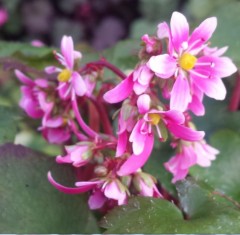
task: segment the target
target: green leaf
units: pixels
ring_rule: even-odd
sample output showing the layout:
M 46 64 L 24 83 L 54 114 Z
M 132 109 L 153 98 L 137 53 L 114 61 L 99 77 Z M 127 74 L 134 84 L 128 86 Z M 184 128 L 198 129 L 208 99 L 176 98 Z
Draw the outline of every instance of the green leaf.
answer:
M 198 130 L 202 130 L 206 132 L 207 137 L 212 136 L 210 135 L 220 129 L 226 128 L 238 131 L 240 131 L 240 112 L 230 112 L 227 107 L 228 100 L 222 101 L 217 101 L 209 98 L 205 98 L 204 103 L 206 111 L 204 116 L 198 117 L 193 117 L 194 124 L 196 124 Z
M 239 11 L 240 13 L 240 3 L 239 1 L 235 1 L 225 4 L 224 4 L 216 10 L 214 11 L 214 15 L 217 17 L 218 21 L 218 26 L 211 40 L 213 46 L 221 47 L 224 46 L 229 46 L 229 48 L 226 54 L 227 55 L 231 57 L 238 66 L 240 65 L 240 59 L 239 55 L 240 41 L 238 40 L 240 33 L 240 25 L 239 27 L 240 16 Z
M 7 144 L 0 147 L 0 224 L 0 233 L 33 233 L 31 232 L 40 233 L 99 233 L 95 218 L 89 210 L 84 196 L 78 195 L 67 195 L 56 190 L 47 180 L 47 173 L 50 169 L 55 179 L 68 186 L 70 182 L 74 182 L 75 177 L 72 168 L 65 166 L 58 166 L 53 159 L 19 145 Z
M 12 108 L 5 106 L 0 106 L 0 144 L 8 142 L 13 142 L 17 133 L 18 120 L 19 116 L 16 110 L 13 110 Z
M 6 57 L 11 56 L 17 53 L 19 53 L 24 56 L 27 57 L 37 58 L 39 59 L 50 55 L 51 54 L 53 49 L 52 48 L 44 47 L 35 47 L 31 45 L 26 43 L 12 42 L 0 41 L 0 57 Z
M 131 69 L 132 71 L 136 65 L 138 61 L 138 53 L 140 49 L 140 41 L 135 39 L 130 39 L 132 40 L 126 40 L 118 42 L 116 45 L 108 49 L 103 52 L 103 56 L 109 61 L 116 66 L 123 70 Z
M 181 211 L 173 204 L 167 201 L 160 199 L 137 197 L 130 199 L 129 204 L 114 209 L 106 216 L 102 220 L 100 224 L 103 227 L 107 229 L 106 233 L 146 233 L 150 234 L 161 233 L 215 233 L 216 231 L 219 233 L 237 233 L 240 228 L 240 211 L 232 203 L 225 199 L 213 194 L 200 186 L 195 182 L 191 180 L 186 180 L 179 183 L 177 186 L 179 194 L 181 206 L 190 218 L 188 220 L 184 220 Z
M 231 130 L 226 129 L 224 130 L 220 130 L 213 135 L 210 140 L 211 145 L 220 150 L 220 153 L 215 161 L 213 161 L 211 167 L 205 168 L 195 167 L 191 169 L 191 174 L 197 178 L 208 183 L 217 190 L 222 192 L 230 196 L 236 200 L 240 201 L 240 184 L 239 180 L 240 176 L 240 160 L 239 156 L 240 150 L 240 137 L 239 132 L 235 132 Z

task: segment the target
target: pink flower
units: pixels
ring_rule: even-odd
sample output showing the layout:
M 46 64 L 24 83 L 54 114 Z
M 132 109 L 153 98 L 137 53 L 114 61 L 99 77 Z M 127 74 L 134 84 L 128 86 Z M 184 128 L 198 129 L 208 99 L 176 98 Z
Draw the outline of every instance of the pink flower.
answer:
M 189 26 L 185 16 L 178 12 L 174 12 L 171 19 L 170 28 L 165 22 L 158 25 L 158 36 L 160 39 L 166 37 L 169 39 L 168 50 L 168 54 L 164 54 L 151 57 L 148 63 L 149 68 L 158 76 L 163 79 L 168 79 L 173 76 L 175 80 L 171 93 L 170 104 L 170 109 L 174 109 L 182 111 L 186 111 L 188 104 L 192 101 L 193 85 L 194 85 L 209 97 L 221 100 L 225 98 L 226 94 L 226 89 L 221 79 L 221 78 L 229 76 L 238 70 L 229 58 L 225 57 L 219 57 L 220 54 L 202 55 L 201 53 L 207 45 L 206 43 L 212 35 L 217 25 L 217 19 L 214 17 L 209 18 L 202 22 L 193 32 L 191 36 L 189 36 Z
M 1 8 L 3 9 L 0 9 L 0 26 L 1 26 L 6 23 L 6 22 L 8 19 L 8 13 L 5 9 Z
M 134 174 L 133 179 L 133 183 L 141 196 L 153 197 L 158 198 L 162 198 L 162 196 L 160 192 L 158 190 L 156 186 L 156 179 L 152 176 L 146 173 L 142 172 L 138 172 Z
M 83 96 L 87 92 L 87 88 L 85 83 L 83 79 L 79 73 L 75 71 L 74 70 L 74 60 L 82 57 L 81 53 L 74 50 L 73 41 L 71 37 L 69 36 L 63 36 L 61 43 L 61 53 L 63 54 L 57 53 L 55 54 L 58 60 L 65 68 L 63 69 L 54 66 L 50 66 L 45 69 L 47 73 L 53 73 L 58 72 L 58 80 L 60 84 L 59 85 L 57 89 L 59 90 L 59 94 L 62 99 L 68 99 L 71 95 L 71 99 L 75 99 L 76 95 L 79 96 Z
M 44 93 L 41 88 L 45 88 L 48 87 L 48 82 L 42 79 L 37 79 L 34 81 L 18 70 L 15 70 L 15 74 L 20 81 L 25 85 L 21 86 L 22 97 L 19 103 L 20 106 L 30 117 L 35 118 L 39 118 L 43 117 L 44 113 L 44 112 L 41 107 L 39 101 L 39 97 Z
M 138 155 L 142 152 L 145 147 L 149 142 L 153 141 L 153 128 L 155 128 L 158 136 L 160 140 L 166 140 L 166 135 L 167 130 L 171 132 L 175 137 L 180 138 L 186 140 L 194 141 L 202 139 L 204 135 L 204 132 L 195 131 L 185 126 L 184 125 L 185 119 L 184 115 L 180 112 L 175 110 L 170 110 L 166 111 L 155 109 L 150 109 L 150 97 L 146 93 L 138 97 L 138 104 L 139 112 L 143 114 L 143 117 L 139 119 L 134 127 L 130 136 L 129 140 L 132 144 L 134 154 Z
M 178 145 L 179 152 L 167 162 L 164 165 L 167 170 L 172 173 L 174 177 L 172 180 L 173 183 L 177 182 L 176 181 L 184 179 L 187 175 L 190 167 L 197 164 L 203 167 L 208 167 L 211 165 L 211 161 L 216 159 L 216 155 L 220 152 L 216 149 L 207 144 L 203 139 L 202 141 L 192 142 L 181 142 L 179 146 Z
M 116 87 L 109 91 L 104 94 L 104 99 L 109 103 L 115 103 L 120 102 L 127 98 L 131 95 L 132 91 L 134 91 L 136 95 L 139 95 L 144 93 L 148 88 L 152 78 L 153 78 L 154 73 L 145 65 L 147 64 L 142 64 L 137 67 L 129 76 L 117 85 Z
M 92 152 L 92 143 L 90 142 L 80 142 L 80 143 L 76 145 L 66 146 L 65 147 L 67 154 L 66 156 L 57 156 L 56 158 L 56 162 L 61 164 L 62 163 L 67 163 L 71 164 L 76 167 L 80 167 L 83 166 L 88 163 L 91 159 L 93 153 Z

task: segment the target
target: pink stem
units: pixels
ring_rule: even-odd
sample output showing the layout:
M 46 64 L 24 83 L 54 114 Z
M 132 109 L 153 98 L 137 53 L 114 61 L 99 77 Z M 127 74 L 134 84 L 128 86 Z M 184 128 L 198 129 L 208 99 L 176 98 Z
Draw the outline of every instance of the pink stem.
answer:
M 79 141 L 84 141 L 88 140 L 87 136 L 82 133 L 79 133 L 78 129 L 77 128 L 75 123 L 73 123 L 75 122 L 71 120 L 70 125 L 74 134 L 75 134 Z
M 75 114 L 77 120 L 79 124 L 86 134 L 90 137 L 94 139 L 97 137 L 99 137 L 99 135 L 86 124 L 82 118 L 81 114 L 80 113 L 78 108 L 77 101 L 78 100 L 74 99 L 72 101 L 73 110 Z
M 97 109 L 102 119 L 102 123 L 105 133 L 105 134 L 112 135 L 113 135 L 113 132 L 112 127 L 110 122 L 105 108 L 102 103 L 103 102 L 99 102 L 96 98 L 95 100 L 95 97 L 89 97 L 90 99 L 93 103 Z
M 230 99 L 230 103 L 229 104 L 228 109 L 233 112 L 238 110 L 240 103 L 240 72 L 238 71 L 236 79 L 236 81 L 232 95 Z

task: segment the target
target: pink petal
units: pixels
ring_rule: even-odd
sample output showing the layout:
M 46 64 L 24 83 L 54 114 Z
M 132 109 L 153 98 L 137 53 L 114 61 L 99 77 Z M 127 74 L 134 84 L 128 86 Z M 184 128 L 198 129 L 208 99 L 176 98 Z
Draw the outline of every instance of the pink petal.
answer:
M 73 72 L 72 75 L 72 81 L 71 79 L 75 93 L 79 96 L 81 96 L 85 95 L 86 91 L 87 93 L 87 88 L 85 83 L 81 76 L 76 72 Z
M 67 155 L 63 157 L 59 155 L 59 156 L 56 157 L 56 162 L 60 164 L 64 164 L 67 163 L 71 164 L 72 162 L 71 157 L 70 159 L 70 155 Z
M 158 38 L 163 39 L 163 38 L 167 38 L 169 39 L 168 44 L 168 52 L 172 55 L 174 49 L 173 48 L 171 37 L 171 34 L 170 29 L 167 23 L 165 22 L 161 23 L 158 26 L 157 34 Z
M 169 123 L 168 122 L 167 127 L 174 136 L 181 139 L 189 141 L 195 141 L 202 140 L 205 134 L 204 131 L 196 131 L 192 129 L 185 126 L 179 125 L 177 125 L 173 123 Z
M 176 59 L 167 54 L 161 54 L 163 55 L 152 56 L 148 62 L 147 64 L 150 69 L 157 74 L 157 76 L 161 77 L 162 78 L 168 78 L 172 76 L 175 72 L 177 68 L 177 64 Z
M 196 85 L 197 86 L 208 96 L 217 100 L 221 100 L 225 99 L 226 95 L 226 89 L 224 84 L 220 78 L 213 78 L 215 77 L 207 78 L 202 78 L 195 75 L 192 75 L 193 80 Z
M 179 52 L 181 48 L 183 43 L 188 41 L 189 31 L 189 25 L 184 15 L 178 12 L 174 12 L 172 15 L 170 24 L 172 36 L 172 42 L 174 46 L 178 53 Z
M 45 120 L 47 121 L 44 123 L 44 126 L 54 128 L 61 126 L 62 126 L 63 122 L 63 118 L 59 116 L 56 117 Z
M 44 137 L 49 143 L 56 144 L 61 144 L 68 140 L 70 137 L 71 136 L 69 130 L 63 127 L 64 128 L 61 127 L 57 128 L 44 128 L 42 132 L 42 133 Z
M 181 74 L 180 73 L 178 77 L 177 77 L 172 89 L 171 93 L 170 104 L 170 109 L 173 110 L 177 110 L 181 112 L 184 112 L 187 108 L 188 105 L 191 101 L 191 96 L 189 84 L 188 80 Z
M 111 103 L 117 103 L 122 101 L 128 97 L 131 93 L 133 88 L 133 74 L 130 74 L 127 78 L 120 82 L 116 87 L 109 91 L 105 93 L 103 97 L 106 102 Z
M 117 183 L 118 182 L 113 181 L 109 183 L 108 183 L 105 188 L 104 191 L 104 195 L 108 198 L 116 200 L 120 202 L 119 204 L 119 205 L 123 203 L 120 203 L 123 202 L 126 198 L 126 192 L 122 192 L 119 187 Z
M 133 86 L 133 89 L 136 95 L 141 95 L 142 94 L 148 89 L 149 85 L 150 84 L 144 85 L 143 85 L 139 83 L 136 81 Z
M 56 73 L 58 73 L 62 71 L 63 70 L 55 66 L 48 66 L 46 67 L 45 68 L 45 72 L 49 74 Z
M 116 157 L 118 157 L 122 155 L 126 150 L 127 145 L 128 141 L 128 136 L 127 131 L 125 131 L 120 134 L 118 134 L 118 139 L 116 153 Z
M 89 198 L 88 203 L 89 207 L 91 210 L 100 209 L 104 204 L 107 200 L 107 198 L 106 198 L 101 190 L 96 190 Z
M 170 38 L 170 29 L 167 23 L 165 22 L 161 23 L 157 26 L 157 35 L 159 39 L 168 38 Z
M 141 114 L 143 114 L 147 112 L 149 110 L 151 101 L 150 96 L 148 94 L 144 94 L 140 96 L 139 95 L 137 102 L 138 109 Z
M 189 47 L 191 47 L 191 49 L 195 49 L 202 46 L 204 43 L 210 39 L 212 35 L 216 28 L 217 24 L 217 19 L 216 17 L 212 17 L 205 20 L 195 29 L 190 37 L 189 42 Z
M 149 157 L 152 151 L 153 146 L 154 142 L 154 138 L 153 135 L 148 135 L 146 140 L 147 144 L 148 145 L 145 145 L 144 151 L 139 155 L 134 155 L 136 154 L 131 155 L 123 164 L 120 168 L 117 173 L 119 176 L 123 176 L 131 174 L 135 172 L 145 164 Z
M 52 177 L 51 172 L 50 173 L 49 171 L 47 176 L 49 181 L 54 187 L 60 191 L 65 193 L 68 194 L 77 194 L 82 193 L 88 191 L 93 188 L 99 183 L 98 181 L 92 182 L 85 182 L 85 185 L 83 185 L 78 188 L 66 187 L 56 182 Z
M 188 108 L 190 110 L 196 115 L 199 116 L 203 116 L 205 113 L 205 108 L 201 100 L 195 95 L 194 96 L 193 94 L 191 103 L 189 103 Z
M 185 118 L 184 114 L 176 110 L 171 110 L 167 111 L 163 111 L 159 113 L 162 113 L 164 120 L 168 122 L 174 122 L 176 124 L 183 124 L 185 122 Z
M 68 67 L 68 68 L 72 69 L 73 68 L 74 60 L 74 50 L 73 41 L 71 36 L 65 36 L 67 35 L 63 36 L 61 43 L 61 52 L 65 59 L 66 63 Z
M 30 86 L 34 86 L 35 84 L 33 80 L 32 80 L 27 76 L 20 71 L 19 70 L 15 70 L 15 74 L 20 81 L 24 84 Z
M 141 128 L 145 121 L 142 119 L 140 119 L 136 124 L 133 129 L 131 135 L 130 133 L 129 141 L 132 142 L 132 146 L 134 154 L 139 155 L 144 149 L 146 143 L 147 135 L 149 134 L 145 133 L 141 133 Z

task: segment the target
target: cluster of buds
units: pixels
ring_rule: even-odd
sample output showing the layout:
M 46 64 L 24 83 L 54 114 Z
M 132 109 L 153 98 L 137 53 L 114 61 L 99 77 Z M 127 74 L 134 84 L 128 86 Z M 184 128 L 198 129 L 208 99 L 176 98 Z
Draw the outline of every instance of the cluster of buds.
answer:
M 128 76 L 104 59 L 86 64 L 79 67 L 77 62 L 82 57 L 81 53 L 74 50 L 73 42 L 71 37 L 64 36 L 61 43 L 61 53 L 54 52 L 56 58 L 62 67 L 50 66 L 46 68 L 47 79 L 39 78 L 32 80 L 20 71 L 16 71 L 16 75 L 23 84 L 21 89 L 23 94 L 20 105 L 30 117 L 42 119 L 42 124 L 39 128 L 44 138 L 51 143 L 65 144 L 65 153 L 55 158 L 58 164 L 70 164 L 76 169 L 77 175 L 76 187 L 71 188 L 62 185 L 55 181 L 49 171 L 48 178 L 51 184 L 60 191 L 71 194 L 90 192 L 89 205 L 91 209 L 98 209 L 127 203 L 129 197 L 133 195 L 139 195 L 151 197 L 162 197 L 156 179 L 142 170 L 152 152 L 156 141 L 164 142 L 169 138 L 176 153 L 169 161 L 164 164 L 165 168 L 173 174 L 172 183 L 184 179 L 188 173 L 190 167 L 197 164 L 203 167 L 209 167 L 219 151 L 206 143 L 203 131 L 198 131 L 193 123 L 189 112 L 199 116 L 204 115 L 205 111 L 203 103 L 204 94 L 214 99 L 221 100 L 225 98 L 226 92 L 222 79 L 234 73 L 237 69 L 230 59 L 222 56 L 227 48 L 210 48 L 208 41 L 216 28 L 217 22 L 215 17 L 209 18 L 204 21 L 189 35 L 189 26 L 185 17 L 180 13 L 174 12 L 172 16 L 170 26 L 165 22 L 158 24 L 157 36 L 143 35 L 142 40 L 143 47 L 139 54 L 140 61 Z M 104 78 L 103 67 L 112 70 L 122 81 L 115 86 Z M 115 134 L 111 114 L 117 122 L 118 126 Z M 161 148 L 158 155 L 161 157 Z

